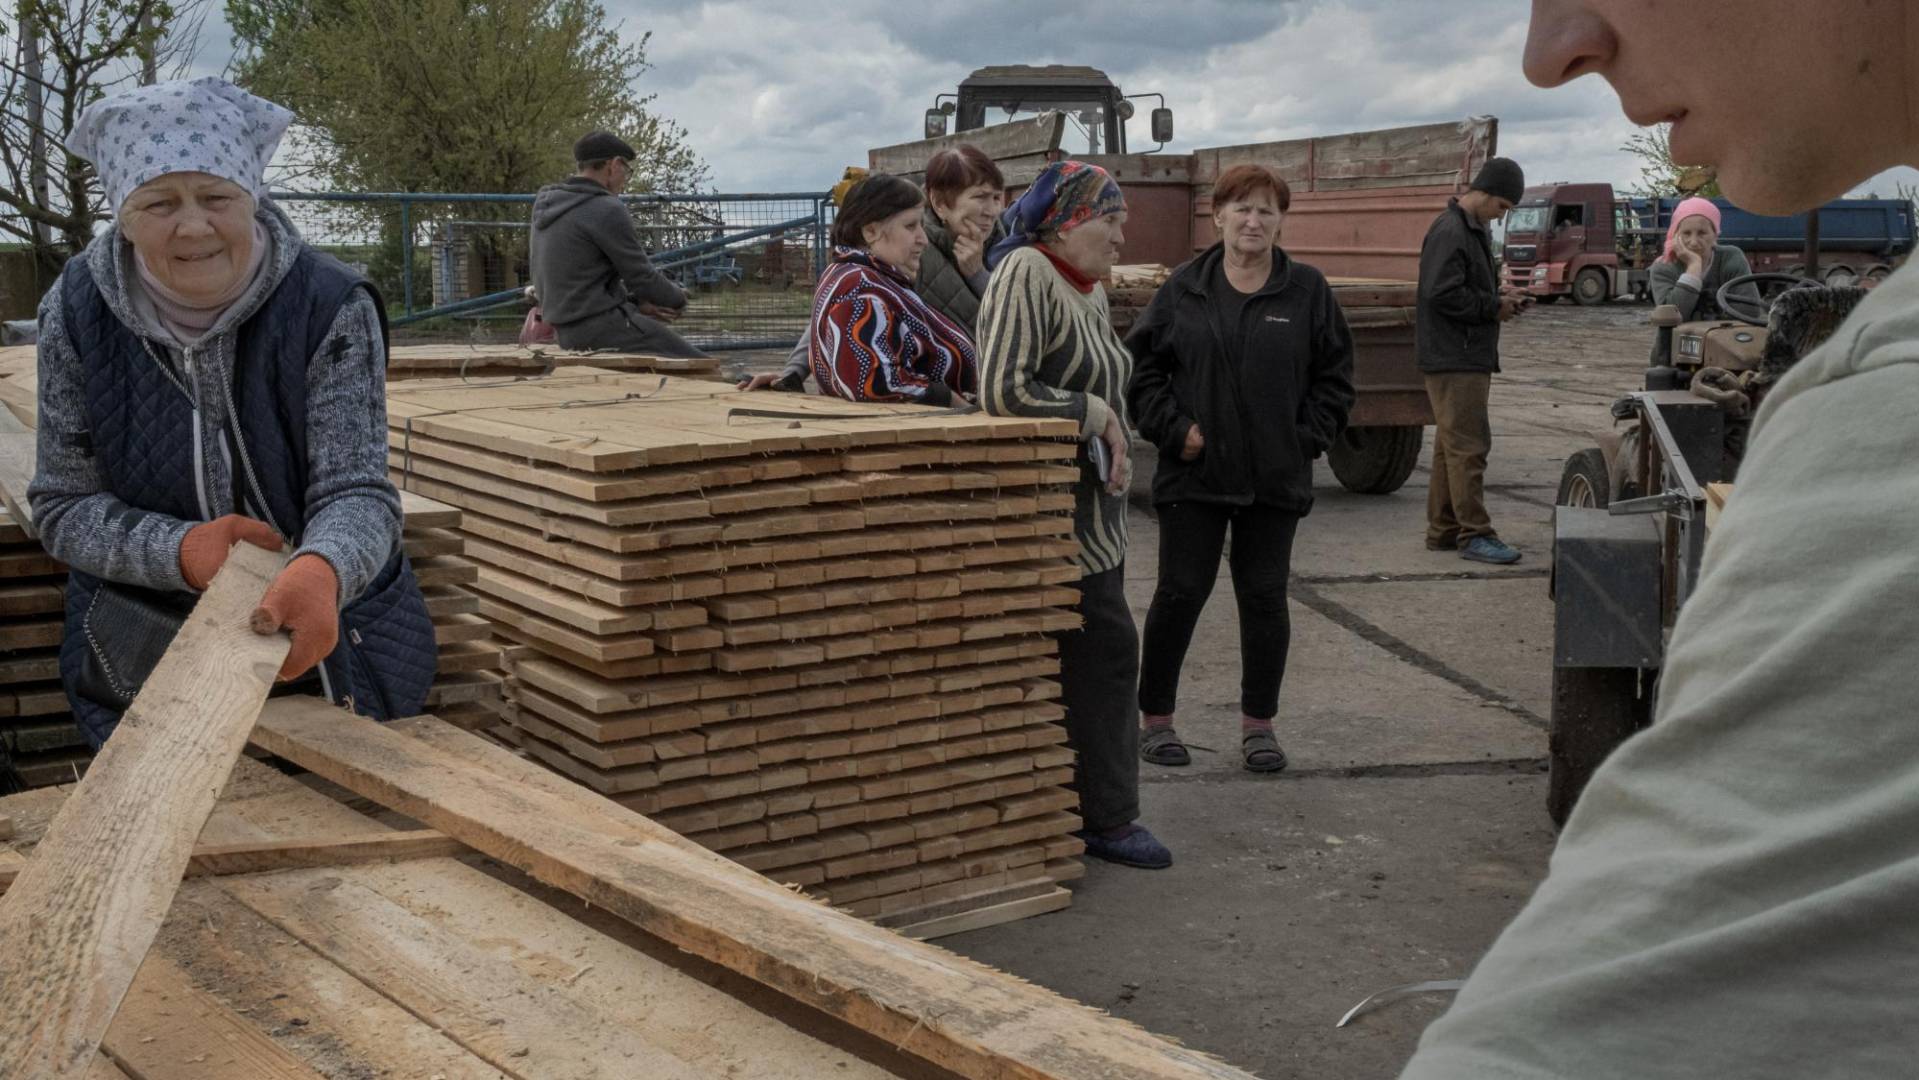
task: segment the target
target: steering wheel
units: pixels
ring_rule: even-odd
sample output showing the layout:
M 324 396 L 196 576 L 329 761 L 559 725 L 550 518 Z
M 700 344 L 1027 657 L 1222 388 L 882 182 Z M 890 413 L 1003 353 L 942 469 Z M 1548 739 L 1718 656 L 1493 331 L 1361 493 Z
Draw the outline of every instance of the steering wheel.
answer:
M 1716 301 L 1722 312 L 1739 321 L 1750 325 L 1763 327 L 1769 324 L 1770 301 L 1733 295 L 1733 290 L 1745 285 L 1764 283 L 1785 284 L 1788 288 L 1817 287 L 1817 282 L 1791 274 L 1771 272 L 1741 275 L 1725 281 L 1715 294 Z

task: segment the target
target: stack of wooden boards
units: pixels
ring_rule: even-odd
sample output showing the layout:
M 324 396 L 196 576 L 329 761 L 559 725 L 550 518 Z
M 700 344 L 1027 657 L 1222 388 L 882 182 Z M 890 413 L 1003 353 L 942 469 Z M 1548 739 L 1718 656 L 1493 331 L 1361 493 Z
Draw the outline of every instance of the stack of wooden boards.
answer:
M 1411 327 L 1416 303 L 1416 283 L 1367 278 L 1329 278 L 1350 328 Z M 1104 282 L 1109 306 L 1109 318 L 1116 332 L 1123 336 L 1131 330 L 1159 289 L 1170 277 L 1171 271 L 1161 264 L 1122 264 L 1112 268 Z
M 10 511 L 0 511 L 0 741 L 17 774 L 30 786 L 72 782 L 82 774 L 91 755 L 73 717 L 59 677 L 58 654 L 62 636 L 67 569 L 49 556 Z
M 501 646 L 490 623 L 479 614 L 479 597 L 473 588 L 478 578 L 478 566 L 466 557 L 461 511 L 413 493 L 402 493 L 403 521 L 402 542 L 426 600 L 438 648 L 438 668 L 426 702 L 427 710 L 464 729 L 487 732 L 498 723 L 503 705 Z
M 1081 872 L 1057 688 L 1054 632 L 1076 626 L 1072 526 L 1076 425 L 789 395 L 749 395 L 712 383 L 564 368 L 549 378 L 483 387 L 451 382 L 407 384 L 389 391 L 390 460 L 397 485 L 459 507 L 484 615 L 521 648 L 509 649 L 508 717 L 527 754 L 716 851 L 855 913 L 904 926 L 991 906 L 1013 917 L 1066 904 L 1058 883 Z
M 399 345 L 389 350 L 388 376 L 390 380 L 461 377 L 470 379 L 538 375 L 558 366 L 584 365 L 626 372 L 655 372 L 697 377 L 718 377 L 720 362 L 717 358 L 672 358 L 613 351 L 578 352 L 560 349 L 557 345 L 533 346 L 458 343 Z

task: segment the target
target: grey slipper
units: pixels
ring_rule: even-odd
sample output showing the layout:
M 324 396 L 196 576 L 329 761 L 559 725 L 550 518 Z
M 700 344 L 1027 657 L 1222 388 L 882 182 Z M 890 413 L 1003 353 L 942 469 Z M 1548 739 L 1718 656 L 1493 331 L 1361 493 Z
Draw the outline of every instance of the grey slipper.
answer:
M 1254 731 L 1243 734 L 1242 749 L 1245 770 L 1259 773 L 1269 773 L 1283 771 L 1289 764 L 1272 731 Z
M 1149 763 L 1165 766 L 1185 766 L 1191 763 L 1190 752 L 1170 725 L 1152 727 L 1143 733 L 1140 751 L 1141 759 Z

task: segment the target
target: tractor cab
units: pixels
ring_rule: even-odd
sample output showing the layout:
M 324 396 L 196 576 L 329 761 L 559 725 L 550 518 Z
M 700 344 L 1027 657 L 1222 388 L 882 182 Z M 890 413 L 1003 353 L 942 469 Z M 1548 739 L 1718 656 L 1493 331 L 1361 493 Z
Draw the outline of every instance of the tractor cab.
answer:
M 1155 98 L 1160 103 L 1150 112 L 1150 136 L 1158 144 L 1145 152 L 1155 152 L 1173 140 L 1173 115 L 1159 93 L 1125 94 L 1104 72 L 1092 67 L 1060 65 L 1006 65 L 978 69 L 959 84 L 958 93 L 941 93 L 925 115 L 924 135 L 928 140 L 946 135 L 949 116 L 955 118 L 957 132 L 973 131 L 991 124 L 1023 119 L 1054 111 L 1063 113 L 1085 139 L 1086 154 L 1128 154 L 1127 123 L 1135 114 L 1134 99 Z

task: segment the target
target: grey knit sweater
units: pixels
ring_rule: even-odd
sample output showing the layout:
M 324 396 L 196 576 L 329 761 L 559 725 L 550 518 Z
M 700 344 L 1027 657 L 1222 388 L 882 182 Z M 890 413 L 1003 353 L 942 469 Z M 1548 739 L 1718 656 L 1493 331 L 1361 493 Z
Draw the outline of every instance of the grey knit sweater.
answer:
M 401 504 L 386 472 L 385 359 L 376 306 L 367 295 L 358 294 L 340 311 L 319 350 L 326 354 L 345 341 L 344 362 L 308 365 L 308 454 L 307 519 L 299 523 L 278 522 L 280 529 L 302 529 L 300 553 L 326 558 L 339 579 L 342 605 L 359 596 L 399 544 Z M 38 381 L 38 463 L 28 496 L 45 545 L 54 558 L 106 580 L 163 590 L 187 591 L 179 566 L 179 544 L 195 522 L 137 510 L 110 493 L 96 459 L 73 448 L 69 437 L 87 429 L 83 376 L 56 288 L 39 308 Z M 154 363 L 165 361 L 194 393 L 201 443 L 196 454 L 203 521 L 250 509 L 233 506 L 231 463 L 226 452 L 227 395 L 220 387 L 231 384 L 238 328 L 259 310 L 290 269 L 305 244 L 294 225 L 272 201 L 263 200 L 255 215 L 265 226 L 270 246 L 259 281 L 192 347 L 183 347 L 159 321 L 137 283 L 132 246 L 115 229 L 98 236 L 82 255 L 115 316 L 153 344 Z

